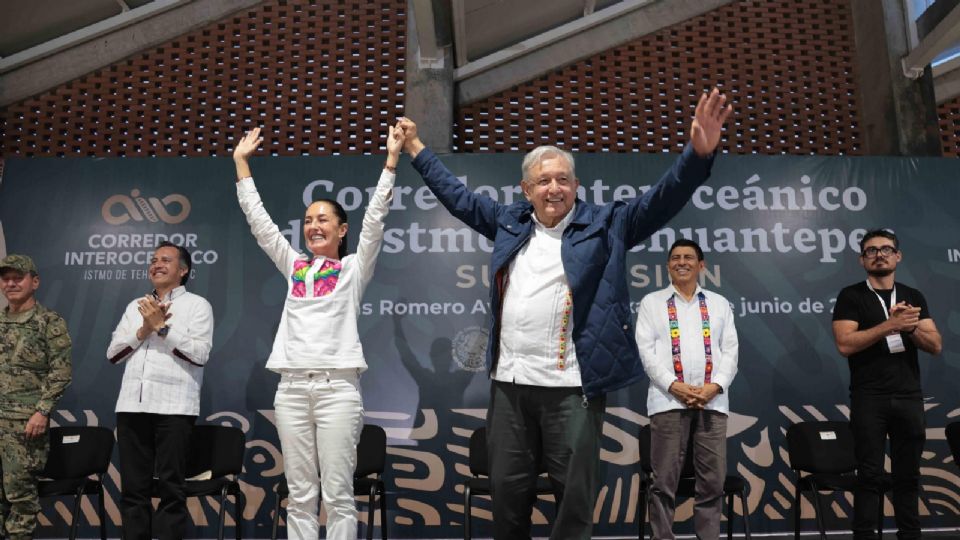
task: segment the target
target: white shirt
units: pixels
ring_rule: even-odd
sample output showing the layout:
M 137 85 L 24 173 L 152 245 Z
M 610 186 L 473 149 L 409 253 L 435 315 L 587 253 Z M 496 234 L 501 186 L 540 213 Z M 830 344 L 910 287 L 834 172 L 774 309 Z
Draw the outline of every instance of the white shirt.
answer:
M 112 335 L 106 356 L 112 363 L 125 362 L 122 382 L 115 410 L 121 412 L 195 416 L 199 414 L 199 401 L 204 369 L 212 347 L 214 320 L 211 306 L 204 298 L 187 291 L 184 286 L 178 286 L 159 301 L 171 303 L 168 312 L 171 316 L 167 323 L 169 330 L 165 338 L 153 333 L 143 341 L 138 340 L 136 333 L 143 323 L 143 318 L 138 309 L 139 298 L 130 302 Z
M 738 340 L 733 312 L 728 301 L 721 295 L 702 289 L 698 286 L 691 300 L 687 300 L 671 285 L 663 289 L 649 294 L 641 300 L 636 327 L 636 338 L 644 368 L 650 380 L 647 401 L 648 416 L 669 410 L 686 409 L 685 405 L 668 392 L 668 388 L 676 379 L 673 362 L 667 300 L 674 295 L 680 334 L 680 345 L 684 382 L 696 386 L 703 386 L 706 362 L 698 293 L 704 292 L 710 323 L 712 360 L 713 368 L 711 381 L 721 386 L 725 392 L 718 395 L 706 405 L 707 409 L 729 414 L 729 389 L 738 369 Z
M 348 255 L 341 260 L 341 270 L 334 290 L 325 296 L 313 297 L 313 287 L 306 287 L 306 296 L 296 298 L 292 293 L 294 283 L 292 276 L 295 261 L 308 259 L 293 248 L 265 210 L 252 178 L 244 178 L 237 183 L 237 193 L 240 204 L 258 244 L 286 278 L 288 287 L 280 323 L 266 368 L 274 371 L 291 370 L 367 368 L 357 328 L 357 318 L 363 293 L 371 279 L 384 233 L 383 219 L 388 212 L 395 174 L 384 170 L 365 213 L 355 254 Z M 313 263 L 318 266 L 326 259 L 319 257 Z
M 581 387 L 582 383 L 572 337 L 573 321 L 572 306 L 566 306 L 570 292 L 561 257 L 561 242 L 563 232 L 572 220 L 574 213 L 573 209 L 553 228 L 544 227 L 533 215 L 534 228 L 530 238 L 510 264 L 507 284 L 502 306 L 499 352 L 496 369 L 492 376 L 495 380 L 528 385 L 551 387 Z M 564 369 L 558 368 L 561 334 L 565 340 Z M 570 310 L 565 332 L 562 332 L 564 312 Z

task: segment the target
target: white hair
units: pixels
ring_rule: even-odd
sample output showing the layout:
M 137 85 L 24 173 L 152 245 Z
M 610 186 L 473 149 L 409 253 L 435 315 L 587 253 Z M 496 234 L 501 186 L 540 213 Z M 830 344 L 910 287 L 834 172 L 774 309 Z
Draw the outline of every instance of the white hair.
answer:
M 536 148 L 527 153 L 522 162 L 522 176 L 524 180 L 531 180 L 528 176 L 532 167 L 545 159 L 557 156 L 563 157 L 569 164 L 571 176 L 576 179 L 574 158 L 571 153 L 552 145 L 544 145 Z

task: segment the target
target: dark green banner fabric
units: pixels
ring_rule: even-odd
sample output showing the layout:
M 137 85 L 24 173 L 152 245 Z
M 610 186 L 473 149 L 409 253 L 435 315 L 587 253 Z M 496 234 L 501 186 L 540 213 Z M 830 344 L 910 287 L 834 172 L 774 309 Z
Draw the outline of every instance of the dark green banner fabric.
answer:
M 957 239 L 960 165 L 948 159 L 719 156 L 711 177 L 676 218 L 629 255 L 627 272 L 634 309 L 645 294 L 668 285 L 666 250 L 675 238 L 690 237 L 707 252 L 703 286 L 724 295 L 733 305 L 740 341 L 739 373 L 730 388 L 729 470 L 748 480 L 750 519 L 754 532 L 792 531 L 794 480 L 787 461 L 784 433 L 791 422 L 848 418 L 849 368 L 834 346 L 829 313 L 840 288 L 866 278 L 856 254 L 864 230 L 888 226 L 899 234 L 904 255 L 896 278 L 923 291 L 944 340 L 942 356 L 920 358 L 927 411 L 927 440 L 922 469 L 924 527 L 960 526 L 960 474 L 944 439 L 944 426 L 960 416 L 956 382 L 960 361 L 960 243 Z M 74 342 L 74 381 L 52 418 L 58 425 L 115 425 L 114 407 L 124 367 L 107 362 L 105 348 L 127 302 L 151 289 L 146 271 L 154 246 L 164 238 L 187 246 L 194 254 L 194 272 L 188 288 L 211 301 L 216 321 L 213 353 L 205 369 L 200 422 L 232 424 L 246 431 L 244 537 L 267 537 L 282 460 L 273 420 L 273 396 L 279 376 L 264 369 L 280 317 L 286 281 L 253 240 L 237 202 L 230 159 L 127 159 L 8 160 L 0 192 L 0 213 L 8 252 L 32 254 L 41 270 L 40 302 L 65 316 Z M 461 535 L 469 434 L 484 421 L 490 383 L 482 367 L 488 320 L 489 243 L 445 212 L 406 161 L 400 167 L 381 255 L 363 303 L 359 326 L 369 370 L 362 376 L 366 421 L 386 427 L 389 439 L 387 474 L 389 535 L 398 538 L 449 538 Z M 368 197 L 380 174 L 383 157 L 259 158 L 251 163 L 266 209 L 300 250 L 304 206 L 317 197 L 335 198 L 348 209 L 352 252 Z M 602 453 L 606 477 L 595 511 L 596 536 L 636 535 L 639 485 L 637 430 L 646 422 L 646 380 L 609 396 Z M 642 194 L 676 158 L 671 155 L 578 155 L 581 200 L 601 204 Z M 443 161 L 471 189 L 507 203 L 519 198 L 520 154 L 444 156 Z M 192 500 L 192 537 L 214 536 L 218 502 Z M 42 537 L 64 536 L 68 508 L 44 504 Z M 840 497 L 828 510 L 830 528 L 847 529 L 852 499 Z M 475 536 L 489 536 L 490 502 L 482 499 L 474 510 Z M 106 509 L 116 535 L 119 473 L 112 469 Z M 554 508 L 545 500 L 537 506 L 535 535 L 547 535 Z M 692 500 L 678 508 L 678 532 L 692 532 Z M 82 507 L 84 528 L 98 522 L 91 502 Z M 811 505 L 803 503 L 804 528 L 814 528 Z

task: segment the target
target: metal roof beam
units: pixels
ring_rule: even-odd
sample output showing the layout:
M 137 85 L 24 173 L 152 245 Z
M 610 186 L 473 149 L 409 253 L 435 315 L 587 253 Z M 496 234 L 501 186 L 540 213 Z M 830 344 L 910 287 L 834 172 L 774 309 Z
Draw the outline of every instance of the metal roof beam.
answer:
M 453 75 L 458 84 L 457 95 L 458 103 L 467 104 L 490 96 L 548 72 L 713 10 L 732 2 L 733 0 L 625 0 L 576 20 L 457 68 Z M 462 1 L 454 0 L 455 27 L 457 23 L 457 6 Z M 462 43 L 458 34 L 457 43 Z M 458 50 L 458 61 L 462 53 Z
M 440 49 L 437 44 L 437 34 L 434 22 L 434 12 L 432 0 L 412 0 L 410 1 L 416 22 L 417 41 L 419 45 L 419 58 L 421 63 L 425 62 L 430 64 L 437 63 L 442 67 L 444 56 L 444 51 Z
M 148 4 L 125 12 L 77 31 L 0 60 L 0 107 L 16 102 L 82 76 L 133 55 L 145 49 L 162 44 L 192 30 L 259 4 L 263 0 L 157 0 Z
M 938 65 L 933 68 L 934 86 L 935 98 L 938 105 L 960 96 L 960 57 L 955 57 L 948 61 Z
M 467 33 L 466 8 L 463 0 L 452 0 L 452 20 L 455 48 L 455 60 L 457 66 L 462 66 L 468 63 L 467 48 Z
M 922 76 L 925 68 L 942 52 L 949 47 L 960 41 L 960 5 L 956 5 L 926 36 L 921 39 L 917 46 L 901 59 L 904 76 L 916 80 Z
M 190 1 L 191 0 L 157 0 L 141 7 L 131 10 L 122 0 L 117 0 L 123 10 L 122 13 L 11 55 L 0 60 L 0 73 L 4 73 L 25 65 L 39 60 L 122 28 L 129 26 Z

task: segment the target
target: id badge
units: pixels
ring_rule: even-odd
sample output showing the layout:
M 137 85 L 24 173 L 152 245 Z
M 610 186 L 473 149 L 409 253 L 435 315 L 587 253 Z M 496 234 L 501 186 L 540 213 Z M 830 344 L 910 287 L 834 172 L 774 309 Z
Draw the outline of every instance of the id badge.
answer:
M 899 353 L 905 351 L 905 347 L 902 338 L 900 334 L 892 334 L 886 336 L 886 340 L 888 348 L 891 353 Z

